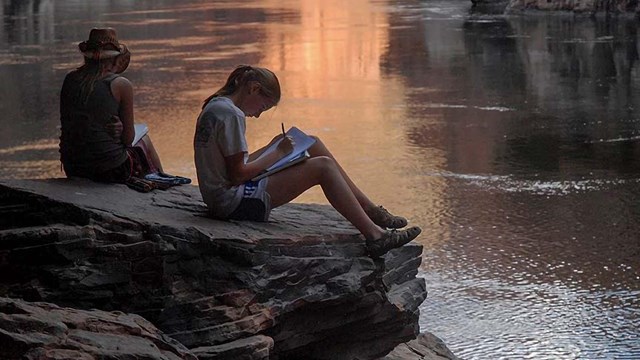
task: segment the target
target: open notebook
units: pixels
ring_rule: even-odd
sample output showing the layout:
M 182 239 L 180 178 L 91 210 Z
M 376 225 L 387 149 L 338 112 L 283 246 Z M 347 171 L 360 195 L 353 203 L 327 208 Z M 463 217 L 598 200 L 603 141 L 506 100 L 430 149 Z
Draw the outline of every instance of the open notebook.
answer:
M 142 138 L 144 136 L 149 132 L 149 127 L 145 124 L 134 124 L 134 128 L 135 132 L 134 138 L 132 144 L 133 145 L 137 144 Z
M 306 159 L 310 156 L 307 150 L 315 143 L 315 139 L 309 136 L 297 128 L 292 126 L 285 134 L 292 137 L 295 145 L 293 151 L 279 160 L 257 176 L 251 179 L 252 181 L 256 181 L 296 164 Z M 270 152 L 276 151 L 277 147 L 281 140 L 274 143 L 263 152 L 258 158 L 258 159 L 264 156 Z

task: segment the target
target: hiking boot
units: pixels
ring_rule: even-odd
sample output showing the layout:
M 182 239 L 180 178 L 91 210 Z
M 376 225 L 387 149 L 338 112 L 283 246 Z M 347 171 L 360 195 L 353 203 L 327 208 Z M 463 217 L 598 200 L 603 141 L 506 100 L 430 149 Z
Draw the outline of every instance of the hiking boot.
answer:
M 398 229 L 407 226 L 407 220 L 403 217 L 393 215 L 386 210 L 383 206 L 379 206 L 373 208 L 366 212 L 370 219 L 377 225 L 383 228 L 387 228 Z
M 400 247 L 406 244 L 417 237 L 421 233 L 421 229 L 416 226 L 407 229 L 396 231 L 398 230 L 388 230 L 380 239 L 374 240 L 367 240 L 366 243 L 367 248 L 371 257 L 375 258 L 380 256 L 392 249 Z

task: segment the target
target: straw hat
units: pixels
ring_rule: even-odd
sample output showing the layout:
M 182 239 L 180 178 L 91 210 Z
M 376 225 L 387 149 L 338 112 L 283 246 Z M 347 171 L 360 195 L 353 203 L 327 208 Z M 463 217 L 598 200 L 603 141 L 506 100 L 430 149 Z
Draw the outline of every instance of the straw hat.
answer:
M 78 44 L 79 49 L 85 57 L 97 60 L 115 57 L 128 51 L 124 44 L 119 43 L 115 29 L 111 28 L 94 28 L 90 30 L 89 39 Z

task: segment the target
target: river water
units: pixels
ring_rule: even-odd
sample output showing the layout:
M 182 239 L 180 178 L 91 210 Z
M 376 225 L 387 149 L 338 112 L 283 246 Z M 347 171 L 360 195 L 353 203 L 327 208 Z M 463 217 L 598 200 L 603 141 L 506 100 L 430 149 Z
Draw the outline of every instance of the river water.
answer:
M 0 0 L 0 178 L 41 178 L 62 176 L 57 152 L 59 87 L 66 72 L 80 64 L 77 46 L 94 26 L 114 26 L 133 53 L 132 63 L 125 75 L 135 84 L 136 121 L 147 122 L 166 171 L 195 178 L 192 144 L 195 122 L 202 100 L 219 87 L 236 64 L 260 64 L 275 71 L 283 87 L 283 99 L 278 107 L 249 122 L 247 132 L 250 149 L 262 145 L 279 131 L 281 121 L 322 137 L 354 179 L 371 198 L 423 228 L 424 259 L 420 274 L 426 279 L 429 296 L 421 308 L 420 326 L 442 338 L 457 355 L 465 359 L 640 359 L 640 116 L 640 84 L 637 22 L 623 19 L 597 20 L 567 16 L 508 17 L 473 13 L 470 1 L 267 0 L 263 1 L 147 0 Z M 314 188 L 296 201 L 327 203 L 321 192 Z

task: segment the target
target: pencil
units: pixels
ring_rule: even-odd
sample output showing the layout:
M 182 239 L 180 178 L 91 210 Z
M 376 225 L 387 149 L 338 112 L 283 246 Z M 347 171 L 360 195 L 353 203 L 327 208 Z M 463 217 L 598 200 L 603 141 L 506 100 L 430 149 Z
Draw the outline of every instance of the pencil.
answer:
M 286 135 L 284 125 L 284 123 L 281 123 L 282 133 L 284 138 Z

